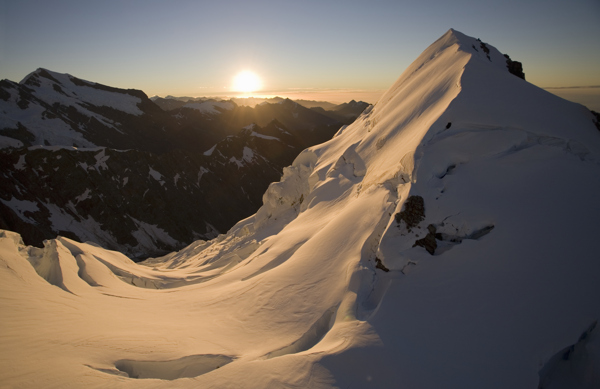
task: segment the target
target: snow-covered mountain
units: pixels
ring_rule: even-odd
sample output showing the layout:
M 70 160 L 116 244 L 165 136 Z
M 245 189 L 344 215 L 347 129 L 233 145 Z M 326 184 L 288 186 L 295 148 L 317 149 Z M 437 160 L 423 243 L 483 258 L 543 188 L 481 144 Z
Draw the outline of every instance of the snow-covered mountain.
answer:
M 6 80 L 0 81 L 0 147 L 18 147 L 36 145 L 59 145 L 79 147 L 109 147 L 119 149 L 142 149 L 157 152 L 164 151 L 168 145 L 164 129 L 168 126 L 169 118 L 139 90 L 114 88 L 40 68 L 27 76 L 19 83 Z
M 0 334 L 3 365 L 0 380 L 9 387 L 70 386 L 102 387 L 255 388 L 305 387 L 314 388 L 596 388 L 600 386 L 600 337 L 596 326 L 600 313 L 600 264 L 596 242 L 600 217 L 600 136 L 588 109 L 545 92 L 508 72 L 507 59 L 493 47 L 451 29 L 417 58 L 376 104 L 327 142 L 304 150 L 265 193 L 261 209 L 212 241 L 197 241 L 177 252 L 136 265 L 120 253 L 62 238 L 47 241 L 43 250 L 22 245 L 17 234 L 6 231 L 0 241 Z
M 184 102 L 167 112 L 152 101 L 140 90 L 116 88 L 80 79 L 68 74 L 63 74 L 40 68 L 30 74 L 18 83 L 8 80 L 0 80 L 0 148 L 14 148 L 34 146 L 65 146 L 81 148 L 106 147 L 119 150 L 136 150 L 163 153 L 178 149 L 196 152 L 206 150 L 227 136 L 236 134 L 243 127 L 255 123 L 263 127 L 276 120 L 301 139 L 307 139 L 304 147 L 328 140 L 343 123 L 335 119 L 312 111 L 286 99 L 254 108 L 237 106 L 233 101 L 204 100 Z
M 180 249 L 194 239 L 208 239 L 227 230 L 239 220 L 255 212 L 260 207 L 262 195 L 270 183 L 280 178 L 283 167 L 288 166 L 303 148 L 329 139 L 343 125 L 339 121 L 314 112 L 288 100 L 255 108 L 239 107 L 232 101 L 205 100 L 187 103 L 169 112 L 160 109 L 141 91 L 115 88 L 39 68 L 19 83 L 6 80 L 0 81 L 0 228 L 19 232 L 26 243 L 41 247 L 43 240 L 62 235 L 82 242 L 89 241 L 140 258 Z M 258 123 L 252 132 L 244 128 Z
M 362 101 L 358 101 L 353 100 L 347 103 L 337 104 L 322 101 L 302 100 L 293 100 L 298 104 L 344 124 L 351 124 L 370 104 Z M 210 106 L 219 102 L 212 99 L 205 98 L 177 97 L 170 96 L 165 98 L 156 96 L 150 99 L 165 111 L 175 110 L 188 105 L 195 106 Z M 273 105 L 283 103 L 286 99 L 280 97 L 268 98 L 260 98 L 250 97 L 248 98 L 231 98 L 229 101 L 234 103 L 239 106 L 255 107 L 259 105 Z
M 163 254 L 186 246 L 191 240 L 215 238 L 220 231 L 226 231 L 241 218 L 250 215 L 260 207 L 262 195 L 270 183 L 279 179 L 283 167 L 289 165 L 305 145 L 289 133 L 281 123 L 274 121 L 264 127 L 252 125 L 220 141 L 205 153 L 176 150 L 157 155 L 143 150 L 116 150 L 108 148 L 77 148 L 60 146 L 44 146 L 0 149 L 0 228 L 19 231 L 28 244 L 42 247 L 43 240 L 62 235 L 82 242 L 90 241 L 137 258 Z

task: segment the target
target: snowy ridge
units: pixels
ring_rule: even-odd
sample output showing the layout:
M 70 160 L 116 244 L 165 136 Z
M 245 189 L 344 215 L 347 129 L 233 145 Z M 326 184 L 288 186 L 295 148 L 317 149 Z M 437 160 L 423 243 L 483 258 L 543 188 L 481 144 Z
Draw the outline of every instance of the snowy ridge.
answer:
M 276 140 L 280 141 L 280 139 L 272 136 L 268 136 L 263 134 L 255 133 L 257 132 L 252 131 L 250 135 L 256 137 L 262 138 L 263 139 L 272 140 Z
M 152 387 L 263 387 L 425 387 L 596 388 L 600 383 L 600 339 L 597 332 L 600 266 L 595 242 L 600 209 L 596 196 L 600 174 L 600 138 L 587 109 L 554 96 L 509 73 L 503 56 L 489 44 L 485 52 L 479 41 L 451 29 L 418 57 L 375 105 L 326 143 L 305 150 L 263 196 L 263 208 L 212 241 L 195 241 L 183 250 L 136 265 L 118 253 L 63 238 L 49 241 L 43 250 L 23 246 L 15 233 L 5 232 L 0 241 L 0 286 L 3 296 L 19 296 L 0 300 L 6 320 L 1 322 L 2 354 L 9 363 L 0 378 L 9 385 L 28 375 L 32 385 L 49 382 L 61 387 L 74 380 L 94 386 L 139 387 L 138 377 Z
M 79 147 L 96 147 L 95 143 L 89 140 L 98 127 L 112 130 L 119 136 L 126 135 L 122 128 L 122 124 L 113 119 L 121 120 L 128 115 L 139 117 L 145 114 L 140 108 L 144 94 L 138 91 L 113 88 L 76 78 L 68 74 L 63 74 L 40 68 L 28 75 L 19 84 L 6 80 L 2 81 L 2 99 L 0 99 L 0 129 L 10 133 L 0 138 L 0 147 L 23 147 L 23 142 L 12 138 L 11 131 L 18 131 L 33 145 L 75 145 Z M 30 138 L 24 134 L 30 134 Z
M 85 139 L 84 135 L 74 130 L 66 123 L 58 118 L 45 117 L 44 113 L 47 109 L 43 106 L 38 104 L 30 104 L 24 109 L 18 106 L 18 102 L 20 98 L 19 94 L 17 90 L 11 90 L 11 94 L 8 100 L 0 100 L 0 111 L 4 114 L 0 116 L 0 128 L 5 129 L 18 129 L 20 124 L 24 126 L 35 136 L 35 144 L 44 144 L 45 139 L 49 144 L 77 145 L 81 147 L 96 147 L 95 144 Z M 24 144 L 20 141 L 9 137 L 1 136 L 0 147 L 22 147 Z
M 82 102 L 97 106 L 104 106 L 119 110 L 134 115 L 139 115 L 144 114 L 137 105 L 141 102 L 140 98 L 128 94 L 113 92 L 95 88 L 96 83 L 82 80 L 78 80 L 74 82 L 75 78 L 68 74 L 64 74 L 50 71 L 45 69 L 39 69 L 27 76 L 19 83 L 27 85 L 32 84 L 36 86 L 34 94 L 46 102 L 57 103 L 68 106 L 73 106 L 81 112 L 89 116 L 95 115 L 82 106 Z

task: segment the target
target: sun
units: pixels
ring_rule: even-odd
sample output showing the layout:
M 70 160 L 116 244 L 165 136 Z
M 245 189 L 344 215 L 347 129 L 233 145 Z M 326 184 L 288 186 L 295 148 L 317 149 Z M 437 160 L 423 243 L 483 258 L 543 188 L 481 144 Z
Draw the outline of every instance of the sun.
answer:
M 250 71 L 243 71 L 234 76 L 232 87 L 233 91 L 247 93 L 256 91 L 261 89 L 261 81 L 259 77 L 254 73 Z

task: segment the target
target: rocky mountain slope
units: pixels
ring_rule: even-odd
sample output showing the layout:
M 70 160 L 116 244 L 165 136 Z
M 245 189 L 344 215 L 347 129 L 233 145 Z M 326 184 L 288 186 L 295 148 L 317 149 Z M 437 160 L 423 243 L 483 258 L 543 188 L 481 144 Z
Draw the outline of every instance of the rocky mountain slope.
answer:
M 369 105 L 368 103 L 361 101 L 358 102 L 354 100 L 338 105 L 327 110 L 320 107 L 316 107 L 310 108 L 313 110 L 331 118 L 339 121 L 345 124 L 351 124 Z
M 109 147 L 119 149 L 136 149 L 157 152 L 163 152 L 169 147 L 168 136 L 165 132 L 169 125 L 170 118 L 140 91 L 118 89 L 78 79 L 69 75 L 38 69 L 18 83 L 7 80 L 0 81 L 0 145 L 16 147 L 38 145 L 59 145 L 79 147 Z
M 0 161 L 0 210 L 2 227 L 18 231 L 32 244 L 41 246 L 43 240 L 57 234 L 81 241 L 91 241 L 111 249 L 119 250 L 135 257 L 141 257 L 182 247 L 195 239 L 215 237 L 219 231 L 226 231 L 236 220 L 249 214 L 260 206 L 263 192 L 270 183 L 280 178 L 282 166 L 288 165 L 302 148 L 300 142 L 285 130 L 280 123 L 274 121 L 265 127 L 251 126 L 221 141 L 205 154 L 176 150 L 157 155 L 147 151 L 100 148 L 78 149 L 60 146 L 42 146 L 25 149 L 2 149 Z
M 375 105 L 325 143 L 304 150 L 265 193 L 261 209 L 211 241 L 198 240 L 182 250 L 137 264 L 118 253 L 62 237 L 48 241 L 43 249 L 24 246 L 16 233 L 3 232 L 0 241 L 0 356 L 5 362 L 0 379 L 6 386 L 69 386 L 74 382 L 88 387 L 234 388 L 596 388 L 600 386 L 600 339 L 598 335 L 600 272 L 596 242 L 600 209 L 597 197 L 600 172 L 600 135 L 587 108 L 559 98 L 510 73 L 506 58 L 495 48 L 451 29 L 414 61 Z
M 196 239 L 214 237 L 219 231 L 224 232 L 238 220 L 255 212 L 261 204 L 261 196 L 270 183 L 280 178 L 282 168 L 288 165 L 303 148 L 329 139 L 343 124 L 287 100 L 254 108 L 237 106 L 234 102 L 209 100 L 190 102 L 168 112 L 159 108 L 140 91 L 118 89 L 82 80 L 69 75 L 38 69 L 19 83 L 3 80 L 0 84 L 0 144 L 6 147 L 0 149 L 0 227 L 20 232 L 26 243 L 41 246 L 43 241 L 59 234 L 81 241 L 90 241 L 137 257 L 157 254 L 177 249 Z
M 141 90 L 119 89 L 79 79 L 70 75 L 53 72 L 45 69 L 38 69 L 18 83 L 7 80 L 0 81 L 0 147 L 18 147 L 38 145 L 50 146 L 97 147 L 107 147 L 122 150 L 132 149 L 161 153 L 176 149 L 183 149 L 191 151 L 204 151 L 226 136 L 235 134 L 242 128 L 253 123 L 264 126 L 273 120 L 277 120 L 302 139 L 307 138 L 306 144 L 313 144 L 330 138 L 344 122 L 314 112 L 288 99 L 279 99 L 273 103 L 264 103 L 255 108 L 239 106 L 232 101 L 202 100 L 185 102 L 167 112 L 150 100 Z

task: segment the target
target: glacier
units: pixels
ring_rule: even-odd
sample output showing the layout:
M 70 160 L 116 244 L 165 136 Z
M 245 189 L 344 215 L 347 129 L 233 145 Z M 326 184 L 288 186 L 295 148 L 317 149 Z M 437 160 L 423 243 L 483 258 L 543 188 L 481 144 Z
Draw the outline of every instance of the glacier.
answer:
M 378 101 L 330 141 L 305 149 L 283 173 L 281 181 L 270 185 L 259 211 L 211 241 L 196 241 L 180 251 L 136 264 L 121 253 L 60 237 L 46 241 L 44 249 L 24 245 L 16 232 L 0 231 L 0 381 L 7 387 L 234 388 L 595 388 L 600 386 L 600 338 L 595 325 L 600 317 L 600 264 L 596 242 L 600 217 L 600 137 L 592 114 L 583 106 L 563 100 L 511 74 L 504 56 L 494 47 L 451 29 L 422 53 Z

